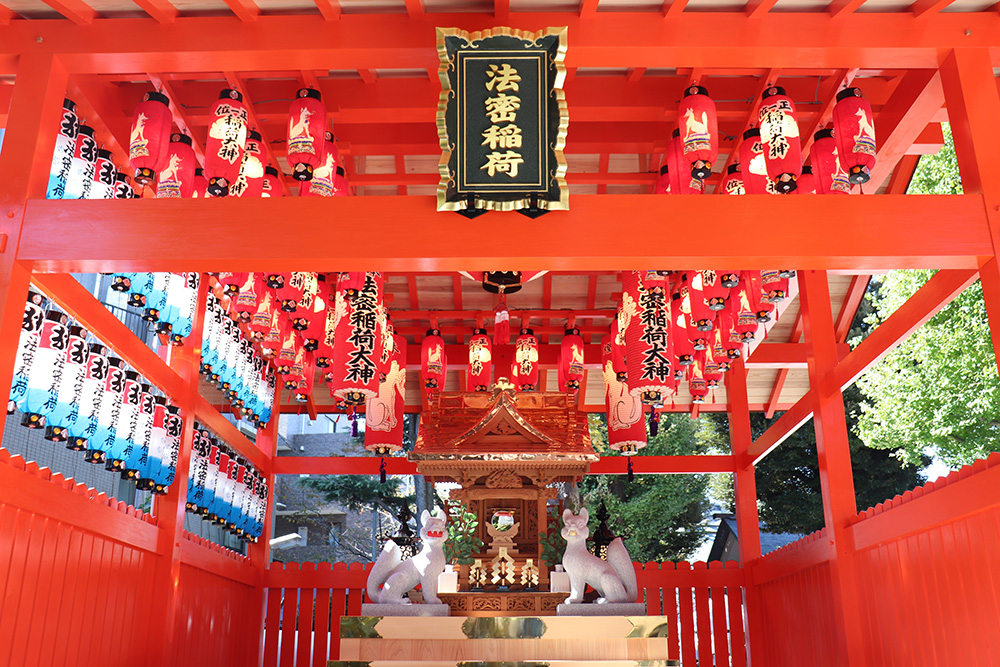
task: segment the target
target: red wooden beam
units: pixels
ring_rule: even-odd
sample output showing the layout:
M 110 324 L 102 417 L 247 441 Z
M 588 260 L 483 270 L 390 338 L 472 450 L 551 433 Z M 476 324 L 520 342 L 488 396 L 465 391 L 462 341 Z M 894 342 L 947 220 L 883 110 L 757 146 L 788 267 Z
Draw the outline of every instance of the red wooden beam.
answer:
M 279 456 L 273 459 L 274 474 L 304 474 L 319 475 L 342 474 L 363 474 L 376 475 L 379 471 L 379 459 L 375 457 L 344 457 L 338 456 L 318 457 Z M 734 469 L 733 457 L 728 455 L 666 456 L 649 456 L 637 455 L 632 458 L 634 472 L 638 474 L 677 474 L 732 473 Z M 602 456 L 600 460 L 591 464 L 589 474 L 627 474 L 627 458 L 620 456 Z M 400 457 L 386 457 L 387 474 L 416 474 L 417 464 Z
M 993 253 L 982 198 L 977 195 L 928 196 L 828 197 L 819 211 L 811 197 L 657 197 L 637 195 L 575 195 L 570 211 L 549 213 L 543 226 L 516 214 L 490 213 L 499 223 L 502 217 L 505 232 L 482 244 L 480 225 L 457 225 L 456 217 L 436 212 L 433 197 L 273 198 L 269 200 L 187 200 L 29 201 L 19 257 L 46 271 L 183 270 L 327 270 L 331 266 L 353 271 L 378 266 L 385 270 L 466 270 L 470 267 L 508 265 L 530 270 L 614 270 L 626 266 L 776 265 L 871 272 L 892 268 L 977 268 L 979 257 Z M 663 220 L 712 219 L 719 233 L 741 241 L 721 248 L 713 236 L 695 235 L 679 245 Z M 312 241 L 307 245 L 273 243 L 274 220 L 297 220 L 299 232 Z M 608 220 L 630 220 L 630 233 L 617 236 L 613 246 L 607 245 Z M 83 218 L 88 219 L 86 236 L 65 234 Z M 378 244 L 372 243 L 368 233 L 373 224 L 383 231 Z M 745 234 L 743 230 L 767 227 L 769 235 Z M 328 221 L 366 220 L 366 225 L 332 224 Z M 939 237 L 942 228 L 950 230 L 946 241 Z
M 752 19 L 757 19 L 762 18 L 770 12 L 777 2 L 777 0 L 750 0 L 747 5 L 746 10 L 748 17 Z
M 43 0 L 43 2 L 66 18 L 79 25 L 90 25 L 97 16 L 97 11 L 81 0 Z
M 682 14 L 689 3 L 689 0 L 665 0 L 662 7 L 662 11 L 665 17 L 670 18 L 677 18 Z
M 580 3 L 578 13 L 581 18 L 590 18 L 596 15 L 599 0 L 581 0 Z
M 137 5 L 153 18 L 162 23 L 173 23 L 179 14 L 179 10 L 168 0 L 133 0 Z
M 939 13 L 950 5 L 954 4 L 955 0 L 918 0 L 909 7 L 909 11 L 917 18 L 924 17 Z
M 0 26 L 8 25 L 10 21 L 18 17 L 17 13 L 7 7 L 3 5 L 0 5 Z
M 608 184 L 649 184 L 654 182 L 658 175 L 654 173 L 644 172 L 626 173 L 567 173 L 567 182 L 571 185 L 598 185 L 599 194 L 605 193 Z M 440 181 L 440 175 L 428 173 L 408 173 L 399 172 L 387 174 L 358 174 L 351 180 L 352 184 L 366 186 L 392 185 L 399 186 L 401 191 L 411 185 L 437 185 Z M 586 151 L 583 147 L 578 145 L 582 152 Z M 568 151 L 572 153 L 577 151 Z
M 780 397 L 789 372 L 789 368 L 780 368 L 777 373 L 765 411 L 765 415 L 767 419 L 771 419 L 777 409 Z M 792 332 L 789 338 L 789 343 L 798 343 L 801 338 L 803 331 L 803 320 L 800 312 L 795 321 Z
M 314 0 L 315 3 L 322 16 L 329 21 L 336 20 L 340 18 L 342 11 L 340 5 L 339 0 Z
M 856 275 L 852 280 L 835 323 L 835 337 L 838 343 L 845 343 L 855 317 L 866 292 L 871 276 L 867 275 Z
M 906 194 L 907 191 L 918 164 L 920 155 L 905 155 L 900 161 L 887 186 L 886 194 Z
M 858 10 L 867 0 L 833 0 L 828 7 L 828 11 L 831 16 L 835 18 L 849 16 Z
M 494 18 L 499 21 L 505 21 L 509 20 L 510 12 L 510 0 L 494 0 Z
M 834 380 L 841 389 L 850 385 L 873 364 L 882 358 L 971 284 L 978 277 L 975 270 L 947 270 L 940 271 L 839 363 L 834 372 Z M 814 397 L 811 389 L 761 436 L 751 446 L 749 453 L 755 464 L 781 443 L 812 416 Z
M 405 0 L 405 4 L 408 16 L 412 19 L 420 19 L 424 14 L 425 9 L 423 0 Z
M 70 78 L 67 95 L 76 102 L 78 116 L 96 129 L 98 141 L 105 144 L 105 148 L 114 152 L 120 166 L 128 165 L 128 141 L 131 130 L 132 119 L 124 114 L 118 87 L 102 81 L 97 75 L 77 75 Z
M 255 22 L 260 14 L 260 10 L 253 0 L 224 0 L 225 3 L 242 22 Z
M 768 13 L 766 31 L 742 12 L 685 12 L 667 24 L 637 12 L 601 12 L 585 19 L 566 13 L 512 13 L 512 27 L 531 30 L 547 25 L 567 25 L 573 41 L 566 60 L 568 68 L 675 68 L 679 62 L 691 67 L 725 68 L 737 63 L 746 68 L 885 68 L 888 59 L 899 68 L 937 68 L 941 53 L 951 48 L 992 48 L 997 16 L 986 13 L 938 13 L 921 20 L 921 29 L 915 30 L 909 13 L 855 13 L 835 20 L 826 13 Z M 339 69 L 438 68 L 438 57 L 431 36 L 438 25 L 461 25 L 471 31 L 494 27 L 493 10 L 479 13 L 425 14 L 414 20 L 402 14 L 357 15 L 333 23 L 308 15 L 260 16 L 253 25 L 233 24 L 229 17 L 204 17 L 165 26 L 142 19 L 120 19 L 92 24 L 84 34 L 53 22 L 11 23 L 0 38 L 0 71 L 11 68 L 15 55 L 24 52 L 65 52 L 72 72 L 129 73 L 148 71 L 218 72 L 225 71 L 324 70 L 336 62 Z M 712 34 L 714 48 L 704 48 L 704 38 Z

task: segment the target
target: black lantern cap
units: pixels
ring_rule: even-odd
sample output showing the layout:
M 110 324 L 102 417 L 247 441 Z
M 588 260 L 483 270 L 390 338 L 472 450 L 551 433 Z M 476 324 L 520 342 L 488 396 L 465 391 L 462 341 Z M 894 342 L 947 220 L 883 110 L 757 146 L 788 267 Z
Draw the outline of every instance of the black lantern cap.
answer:
M 811 166 L 803 166 L 802 169 L 802 174 L 812 174 L 813 172 L 813 167 Z
M 150 91 L 145 94 L 142 101 L 152 101 L 161 103 L 164 105 L 169 107 L 169 98 L 165 95 L 156 91 Z
M 247 139 L 250 140 L 258 141 L 258 142 L 262 141 L 262 135 L 258 131 L 254 130 L 250 130 Z
M 740 163 L 735 163 L 730 165 L 727 169 L 727 174 L 733 174 L 740 173 Z
M 74 111 L 76 107 L 76 103 L 68 98 L 64 98 L 63 109 L 70 111 Z
M 848 98 L 855 97 L 863 97 L 862 91 L 856 87 L 849 87 L 837 93 L 836 100 L 838 102 Z
M 78 134 L 86 135 L 92 138 L 94 137 L 94 129 L 90 126 L 84 125 L 80 125 L 78 130 Z
M 186 134 L 182 133 L 172 133 L 170 139 L 171 143 L 182 143 L 188 146 L 193 146 L 193 141 L 191 137 Z
M 522 288 L 521 279 L 521 272 L 516 271 L 484 272 L 482 283 L 484 290 L 496 294 L 511 294 L 517 292 Z
M 667 175 L 669 170 L 667 164 L 665 164 L 660 167 L 659 173 L 661 176 L 666 175 Z
M 786 96 L 786 92 L 784 88 L 780 86 L 772 86 L 763 93 L 762 98 L 765 100 L 771 97 L 780 95 L 782 96 Z
M 760 128 L 750 128 L 743 133 L 743 140 L 746 140 L 752 137 L 760 137 Z
M 227 88 L 222 90 L 219 95 L 219 99 L 229 99 L 241 102 L 243 102 L 243 96 L 238 90 L 232 89 Z
M 346 173 L 345 169 L 341 166 L 336 167 L 336 174 L 339 176 L 346 177 Z
M 487 335 L 487 331 L 486 329 L 481 327 L 478 327 L 473 329 L 473 335 Z
M 697 95 L 701 95 L 708 96 L 709 94 L 707 88 L 698 85 L 689 86 L 685 91 L 684 96 L 685 97 Z
M 817 141 L 821 139 L 830 138 L 834 138 L 834 131 L 831 127 L 827 129 L 819 130 L 814 135 L 814 140 Z
M 265 168 L 264 173 L 268 175 L 270 175 L 276 177 L 278 176 L 278 172 L 274 167 L 270 166 L 269 166 Z
M 104 149 L 98 149 L 97 154 L 97 158 L 104 159 L 110 161 L 112 160 L 112 154 L 110 150 Z
M 322 100 L 321 92 L 315 89 L 306 87 L 298 90 L 296 94 L 296 98 L 310 98 L 318 100 Z
M 672 133 L 672 138 L 677 138 L 680 136 L 680 132 L 679 128 L 674 128 L 674 129 Z
M 532 328 L 527 327 L 523 327 L 520 331 L 520 335 L 534 335 L 534 332 Z

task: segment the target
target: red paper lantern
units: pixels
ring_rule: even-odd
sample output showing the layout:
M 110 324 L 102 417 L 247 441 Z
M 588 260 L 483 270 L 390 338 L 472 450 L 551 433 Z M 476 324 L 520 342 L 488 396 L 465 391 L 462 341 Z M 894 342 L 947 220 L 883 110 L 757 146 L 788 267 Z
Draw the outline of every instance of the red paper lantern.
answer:
M 602 366 L 605 389 L 609 446 L 625 455 L 635 454 L 638 450 L 646 446 L 647 439 L 642 401 L 631 392 L 627 382 L 614 370 L 613 355 L 614 340 L 612 335 L 607 335 L 602 338 Z
M 350 186 L 346 176 L 346 172 L 343 166 L 337 166 L 333 181 L 333 196 L 351 196 Z
M 383 341 L 379 329 L 379 318 L 382 305 L 383 278 L 380 272 L 366 272 L 364 285 L 352 303 L 344 305 L 345 315 L 338 320 L 335 332 L 334 354 L 329 373 L 332 395 L 350 405 L 362 405 L 367 398 L 378 393 L 378 365 L 381 358 Z
M 135 192 L 130 182 L 130 178 L 127 174 L 117 171 L 115 178 L 115 199 L 130 199 L 135 198 Z
M 491 383 L 492 365 L 492 343 L 484 328 L 475 328 L 469 343 L 469 353 L 467 386 L 473 391 L 482 392 L 489 391 Z
M 518 391 L 535 391 L 538 385 L 539 369 L 539 363 L 538 340 L 531 328 L 522 328 L 515 342 L 515 356 L 512 368 L 512 381 Z
M 717 330 L 719 335 L 721 344 L 724 349 L 726 358 L 730 361 L 738 359 L 742 356 L 743 342 L 741 335 L 735 328 L 738 316 L 730 307 L 726 310 L 720 313 L 720 323 Z M 738 295 L 729 303 L 735 303 L 739 301 Z M 756 322 L 754 319 L 754 325 L 756 328 Z
M 731 333 L 728 329 L 723 330 L 723 323 L 721 320 L 719 325 L 712 334 L 711 344 L 709 350 L 714 362 L 718 367 L 720 372 L 726 372 L 730 369 L 731 361 L 726 343 L 727 338 L 729 338 Z M 724 319 L 720 315 L 720 320 Z
M 444 342 L 438 329 L 429 329 L 424 338 L 421 345 L 421 367 L 420 376 L 424 387 L 433 390 L 443 390 L 447 365 Z
M 679 129 L 674 129 L 672 139 L 668 144 L 666 153 L 670 188 L 670 194 L 702 194 L 704 186 L 703 181 L 691 175 L 691 170 L 683 152 L 683 147 Z
M 337 290 L 342 293 L 345 299 L 349 301 L 353 300 L 357 296 L 364 284 L 365 276 L 365 272 L 341 272 L 338 277 Z
M 378 393 L 368 399 L 366 404 L 365 449 L 379 456 L 384 456 L 403 449 L 403 432 L 406 370 L 406 340 L 401 336 L 395 335 L 392 343 L 393 351 L 384 372 L 380 376 Z
M 850 194 L 850 183 L 846 174 L 841 167 L 838 157 L 838 149 L 833 130 L 825 129 L 814 133 L 814 141 L 810 149 L 810 155 L 817 194 Z
M 230 188 L 229 196 L 244 197 L 261 197 L 263 192 L 264 176 L 262 137 L 257 131 L 251 130 L 248 134 L 240 168 L 237 179 Z
M 623 308 L 629 320 L 626 330 L 626 348 L 629 388 L 644 404 L 659 405 L 671 393 L 674 364 L 673 348 L 669 328 L 671 312 L 666 275 L 655 271 L 626 273 L 623 280 Z
M 679 366 L 686 366 L 692 364 L 694 360 L 695 349 L 689 335 L 689 315 L 684 311 L 683 298 L 680 292 L 675 292 L 672 298 L 673 302 L 671 328 L 670 333 L 672 341 L 674 356 Z
M 874 167 L 876 159 L 876 143 L 873 113 L 869 104 L 864 98 L 860 89 L 852 87 L 839 92 L 833 114 L 833 120 L 839 160 L 842 168 L 847 172 L 849 181 L 854 184 L 864 184 L 870 180 L 870 170 Z
M 788 278 L 782 277 L 781 272 L 774 270 L 764 270 L 760 271 L 762 287 L 761 289 L 765 300 L 771 303 L 778 303 L 784 300 L 788 294 Z
M 313 354 L 303 348 L 302 353 L 303 358 L 302 365 L 301 377 L 295 390 L 294 399 L 298 402 L 303 403 L 307 402 L 313 391 L 315 382 L 315 366 Z
M 621 381 L 625 381 L 627 377 L 627 369 L 625 339 L 625 330 L 623 320 L 625 316 L 620 303 L 617 317 L 612 323 L 611 333 L 612 337 L 612 360 L 614 365 L 614 369 Z
M 764 156 L 760 129 L 752 128 L 744 132 L 742 141 L 739 150 L 739 161 L 744 188 L 746 194 L 769 194 L 774 192 L 773 185 L 767 175 L 767 168 Z
M 768 176 L 778 192 L 787 194 L 796 190 L 797 180 L 801 174 L 801 150 L 798 124 L 794 104 L 781 86 L 773 86 L 764 93 L 758 113 L 766 167 Z
M 210 196 L 207 192 L 208 184 L 208 179 L 204 176 L 204 172 L 202 168 L 196 168 L 194 171 L 192 198 L 206 198 Z
M 709 309 L 713 311 L 723 311 L 730 296 L 731 283 L 738 282 L 738 276 L 732 272 L 726 271 L 703 270 L 698 272 L 701 276 L 701 282 L 704 298 Z M 731 276 L 730 281 L 725 278 Z
M 210 123 L 205 153 L 205 165 L 204 172 L 209 181 L 208 192 L 213 196 L 219 197 L 227 195 L 230 187 L 237 181 L 242 163 L 248 130 L 248 112 L 240 92 L 232 89 L 223 89 L 220 94 L 219 99 L 213 106 L 209 114 Z
M 189 198 L 193 196 L 195 188 L 195 175 L 197 163 L 192 144 L 192 140 L 188 135 L 174 132 L 171 136 L 166 164 L 158 174 L 156 198 Z
M 729 308 L 730 318 L 730 329 L 736 332 L 741 342 L 746 343 L 753 341 L 759 325 L 750 297 L 750 285 L 744 281 L 737 290 L 737 298 L 731 299 Z
M 278 172 L 273 166 L 269 166 L 264 169 L 261 197 L 282 197 L 284 194 L 280 181 Z
M 670 185 L 669 168 L 667 164 L 665 164 L 660 167 L 659 176 L 654 186 L 653 193 L 656 194 L 670 194 Z
M 334 184 L 339 153 L 332 132 L 326 131 L 324 137 L 324 153 L 319 165 L 313 171 L 312 180 L 300 182 L 300 196 L 319 196 L 328 197 L 333 196 Z
M 751 307 L 755 313 L 755 317 L 758 323 L 768 323 L 771 319 L 771 314 L 774 310 L 774 305 L 768 299 L 764 290 L 762 276 L 760 271 L 748 271 L 743 275 L 748 288 L 747 293 Z
M 134 114 L 129 143 L 129 160 L 135 171 L 135 181 L 144 186 L 150 184 L 155 178 L 157 173 L 166 163 L 172 120 L 168 98 L 159 92 L 149 92 L 144 95 L 143 100 L 137 107 Z
M 699 86 L 691 86 L 686 90 L 678 111 L 678 123 L 681 129 L 682 151 L 686 164 L 690 165 L 690 172 L 693 178 L 702 181 L 711 175 L 712 166 L 718 157 L 718 128 L 716 107 L 714 102 L 709 96 L 706 88 Z
M 742 195 L 747 194 L 740 169 L 740 163 L 729 165 L 726 178 L 723 187 L 723 193 L 730 195 Z
M 292 166 L 292 177 L 298 181 L 310 181 L 313 177 L 314 170 L 322 162 L 324 155 L 323 139 L 326 122 L 326 108 L 322 101 L 320 91 L 310 88 L 299 89 L 289 109 L 289 126 L 287 138 L 288 161 Z
M 696 363 L 690 366 L 688 372 L 689 392 L 692 399 L 692 403 L 697 404 L 704 403 L 708 393 L 708 385 L 704 375 L 704 371 L 701 363 Z
M 798 186 L 794 194 L 816 194 L 816 180 L 812 166 L 802 166 L 802 173 L 798 181 Z
M 237 296 L 231 302 L 233 310 L 241 322 L 250 322 L 257 311 L 257 306 L 258 300 L 262 295 L 264 288 L 260 273 L 247 273 L 247 279 L 240 288 Z
M 317 352 L 325 335 L 328 306 L 330 299 L 330 294 L 326 276 L 322 274 L 317 274 L 317 288 L 311 311 L 307 314 L 308 324 L 303 333 L 304 347 L 311 352 Z
M 90 187 L 88 198 L 93 199 L 114 199 L 114 193 L 115 179 L 117 171 L 114 162 L 112 152 L 100 148 L 97 152 L 95 167 L 93 175 L 93 182 Z
M 687 290 L 690 300 L 691 323 L 697 331 L 706 332 L 713 330 L 715 316 L 714 309 L 710 307 L 709 298 L 704 289 L 704 279 L 702 271 L 693 271 L 683 274 L 681 291 L 683 296 L 685 290 Z
M 565 329 L 563 338 L 560 345 L 560 356 L 558 378 L 560 391 L 575 391 L 580 388 L 584 373 L 584 343 L 578 328 L 573 327 Z
M 218 274 L 218 281 L 223 287 L 223 291 L 224 295 L 232 297 L 237 295 L 245 282 L 248 274 L 245 272 L 222 272 Z
M 271 323 L 260 342 L 262 353 L 266 356 L 271 357 L 280 349 L 282 340 L 281 335 L 283 324 L 283 314 L 279 309 L 275 308 L 271 316 Z

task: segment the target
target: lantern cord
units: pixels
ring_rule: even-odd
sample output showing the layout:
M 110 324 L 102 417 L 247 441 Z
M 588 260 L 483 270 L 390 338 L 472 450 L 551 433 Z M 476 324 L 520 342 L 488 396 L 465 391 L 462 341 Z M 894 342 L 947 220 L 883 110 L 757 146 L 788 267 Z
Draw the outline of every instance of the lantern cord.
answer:
M 628 463 L 627 468 L 627 478 L 629 482 L 634 481 L 634 476 L 632 460 L 631 455 L 627 459 Z
M 658 423 L 657 414 L 655 410 L 651 410 L 648 421 L 649 425 L 649 431 L 651 437 L 656 437 L 658 433 Z
M 494 341 L 494 345 L 510 345 L 510 330 L 509 315 L 507 308 L 505 295 L 501 293 L 496 307 L 495 316 Z
M 384 457 L 380 459 L 380 465 L 379 469 L 380 477 L 380 483 L 386 483 L 386 465 Z

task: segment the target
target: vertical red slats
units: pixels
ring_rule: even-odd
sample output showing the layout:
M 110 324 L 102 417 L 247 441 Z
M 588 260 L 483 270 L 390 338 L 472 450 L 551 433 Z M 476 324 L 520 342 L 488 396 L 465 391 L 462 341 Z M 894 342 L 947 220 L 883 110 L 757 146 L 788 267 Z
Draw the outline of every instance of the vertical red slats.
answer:
M 725 591 L 723 586 L 711 586 L 710 591 L 710 600 L 712 615 L 712 634 L 714 641 L 715 663 L 717 667 L 730 667 L 728 636 L 729 638 L 729 633 L 727 625 Z M 717 561 L 709 564 L 710 569 L 721 570 L 724 563 Z
M 281 602 L 283 594 L 283 589 L 277 588 L 268 588 L 267 593 L 265 624 L 265 638 L 263 660 L 263 667 L 276 667 L 278 654 L 278 636 L 281 620 Z M 282 568 L 283 563 L 272 564 L 272 568 Z
M 42 578 L 43 572 L 41 567 L 43 551 L 46 541 L 52 539 L 50 520 L 36 516 L 32 526 L 29 546 L 26 555 L 26 564 L 22 585 L 29 589 L 22 594 L 10 650 L 10 665 L 26 665 L 33 648 L 29 646 L 29 632 L 36 605 L 44 603 L 41 590 L 44 585 Z
M 746 667 L 746 650 L 743 609 L 743 588 L 729 585 L 726 589 L 727 597 L 730 634 L 730 653 L 732 667 Z
M 0 606 L 0 664 L 10 663 L 15 630 L 20 613 L 20 606 L 23 595 L 29 597 L 34 594 L 33 582 L 29 581 L 25 584 L 25 577 L 33 525 L 41 525 L 45 520 L 25 512 L 19 512 L 17 517 L 12 548 L 14 553 L 10 569 L 7 574 L 7 584 L 4 597 Z
M 338 660 L 340 655 L 339 651 L 340 641 L 340 622 L 345 613 L 346 597 L 346 590 L 338 588 L 331 591 L 331 611 L 330 624 L 331 628 L 330 655 L 330 660 Z M 333 564 L 336 571 L 336 566 L 341 564 Z
M 284 592 L 284 598 L 282 604 L 282 617 L 280 635 L 279 667 L 294 667 L 295 636 L 298 614 L 298 589 L 286 588 Z M 289 565 L 293 565 L 297 568 L 297 564 L 286 564 L 286 569 L 289 569 Z
M 298 634 L 298 644 L 296 654 L 296 664 L 306 666 L 310 665 L 311 657 L 311 647 L 313 631 L 314 597 L 316 591 L 311 588 L 308 589 L 300 589 L 299 599 Z M 315 563 L 303 563 L 302 568 L 303 573 L 315 573 Z
M 711 616 L 709 602 L 709 589 L 703 586 L 699 586 L 694 589 L 695 595 L 696 630 L 699 660 L 699 667 L 712 667 L 712 639 Z M 697 562 L 692 565 L 695 572 L 707 570 L 706 562 Z
M 326 588 L 316 589 L 313 659 L 312 667 L 326 667 L 329 658 L 330 628 L 330 604 L 331 600 L 330 589 Z M 330 563 L 325 562 L 318 565 L 318 573 L 324 574 L 330 571 Z
M 678 592 L 680 599 L 681 657 L 682 663 L 690 665 L 696 664 L 695 628 L 692 592 L 691 586 L 678 586 Z M 692 566 L 688 563 L 682 562 L 677 564 L 678 571 L 689 571 Z

